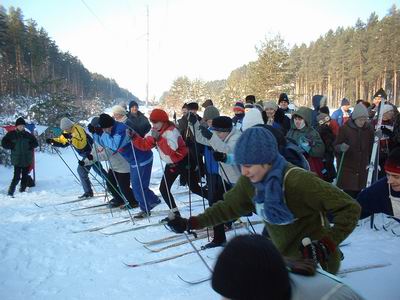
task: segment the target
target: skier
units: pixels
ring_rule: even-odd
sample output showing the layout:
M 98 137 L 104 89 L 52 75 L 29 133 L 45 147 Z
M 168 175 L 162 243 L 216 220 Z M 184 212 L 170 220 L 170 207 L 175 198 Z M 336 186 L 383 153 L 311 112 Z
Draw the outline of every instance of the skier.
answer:
M 152 131 L 143 138 L 134 131 L 131 131 L 132 144 L 138 149 L 142 151 L 149 151 L 153 148 L 156 147 L 159 152 L 161 160 L 163 160 L 166 164 L 161 182 L 159 188 L 161 194 L 164 200 L 173 213 L 179 216 L 179 211 L 177 207 L 173 196 L 171 192 L 171 187 L 177 177 L 180 175 L 184 177 L 188 183 L 191 191 L 198 195 L 202 196 L 202 191 L 195 179 L 194 170 L 189 170 L 190 174 L 188 174 L 188 157 L 187 159 L 188 150 L 178 130 L 175 126 L 169 119 L 167 113 L 161 109 L 154 109 L 150 115 L 150 120 L 153 126 Z
M 73 122 L 66 117 L 65 117 L 60 120 L 60 129 L 64 131 L 59 137 L 55 138 L 47 138 L 45 142 L 55 147 L 60 147 L 64 148 L 71 145 L 76 152 L 84 159 L 89 155 L 92 149 L 93 140 L 85 131 L 82 126 Z M 91 166 L 83 166 L 78 164 L 77 170 L 84 192 L 79 198 L 88 198 L 93 197 L 93 192 L 91 184 L 89 177 Z M 106 171 L 103 168 L 100 163 L 94 164 L 94 171 L 101 177 L 105 178 L 107 175 Z
M 335 154 L 334 143 L 336 136 L 332 130 L 330 126 L 331 119 L 328 115 L 323 113 L 319 113 L 317 117 L 318 126 L 316 128 L 325 146 L 325 150 L 324 155 L 322 160 L 324 165 L 324 168 L 322 172 L 323 178 L 326 181 L 332 183 L 336 176 L 336 170 L 334 164 Z
M 15 189 L 21 179 L 21 183 L 19 191 L 21 192 L 25 192 L 27 185 L 28 178 L 29 168 L 33 160 L 33 149 L 38 147 L 38 143 L 34 135 L 25 130 L 26 121 L 20 116 L 15 123 L 16 129 L 8 132 L 3 138 L 1 144 L 3 148 L 11 150 L 11 161 L 14 168 L 14 173 L 8 192 L 8 196 L 14 197 Z
M 199 122 L 196 120 L 195 116 L 191 115 L 188 120 L 192 125 L 190 129 L 195 132 L 196 141 L 206 146 L 207 152 L 207 158 L 206 163 L 217 164 L 214 173 L 211 169 L 207 176 L 209 201 L 211 207 L 216 202 L 221 199 L 225 189 L 227 192 L 236 183 L 240 175 L 239 169 L 234 165 L 226 163 L 229 155 L 232 154 L 237 141 L 242 133 L 233 126 L 231 118 L 224 116 L 214 116 L 214 118 L 208 120 L 208 127 L 200 126 Z M 224 245 L 226 241 L 224 227 L 224 223 L 214 227 L 214 237 L 212 241 L 204 246 L 204 248 L 211 248 Z M 232 225 L 229 222 L 228 226 Z M 206 117 L 209 117 L 207 113 Z
M 375 213 L 383 213 L 387 215 L 394 216 L 400 220 L 400 148 L 396 148 L 391 151 L 385 163 L 384 168 L 387 175 L 359 193 L 357 200 L 360 204 L 362 209 L 360 218 L 363 219 L 370 216 Z
M 290 102 L 288 97 L 286 93 L 282 93 L 279 95 L 278 104 L 279 108 L 290 118 L 293 112 L 293 110 L 289 108 L 289 104 Z
M 331 118 L 336 121 L 339 126 L 341 127 L 347 122 L 350 117 L 351 112 L 350 109 L 350 102 L 347 98 L 343 98 L 341 101 L 340 108 L 334 111 L 332 114 Z
M 130 169 L 129 164 L 118 152 L 114 152 L 107 148 L 103 147 L 100 143 L 100 136 L 102 133 L 102 129 L 98 126 L 99 118 L 95 116 L 88 127 L 94 138 L 94 146 L 92 149 L 91 154 L 79 162 L 80 165 L 85 166 L 89 166 L 94 164 L 97 162 L 105 161 L 109 163 L 109 168 L 107 176 L 106 184 L 113 197 L 109 202 L 109 207 L 134 208 L 139 206 L 135 199 L 130 186 Z M 125 202 L 123 196 L 127 202 L 128 200 L 129 207 L 125 206 Z
M 350 119 L 339 129 L 339 133 L 334 143 L 335 150 L 340 156 L 344 155 L 342 170 L 337 186 L 345 191 L 349 195 L 355 199 L 360 191 L 366 186 L 368 172 L 367 168 L 369 164 L 374 138 L 374 131 L 371 125 L 368 121 L 368 113 L 367 109 L 363 104 L 359 103 L 355 107 Z
M 180 233 L 189 230 L 220 224 L 255 211 L 266 223 L 271 240 L 278 249 L 282 255 L 294 258 L 300 258 L 308 255 L 301 243 L 304 237 L 309 237 L 315 247 L 317 260 L 327 272 L 336 273 L 339 269 L 341 254 L 338 245 L 352 232 L 356 225 L 360 214 L 360 206 L 346 194 L 334 186 L 320 179 L 311 173 L 288 163 L 278 152 L 277 143 L 274 137 L 267 129 L 260 127 L 252 127 L 243 132 L 236 145 L 234 155 L 236 163 L 240 165 L 242 175 L 234 187 L 224 195 L 224 201 L 220 201 L 201 214 L 188 219 L 171 217 L 168 224 L 173 231 Z M 333 217 L 332 224 L 325 218 L 328 211 Z
M 234 108 L 233 106 L 234 117 L 232 118 L 232 122 L 235 128 L 239 130 L 243 129 L 242 128 L 242 122 L 245 115 L 245 108 L 243 102 L 238 101 L 237 103 L 236 101 Z
M 362 300 L 363 298 L 337 278 L 336 279 L 319 272 L 315 273 L 315 267 L 307 261 L 294 261 L 283 258 L 271 241 L 260 235 L 241 235 L 234 238 L 228 243 L 217 259 L 212 276 L 212 288 L 226 299 L 248 300 L 252 299 L 286 300 L 305 299 L 309 300 L 332 299 Z
M 119 152 L 130 165 L 130 174 L 131 184 L 136 202 L 137 200 L 141 211 L 134 216 L 137 218 L 145 218 L 151 214 L 151 210 L 161 202 L 151 189 L 149 189 L 150 180 L 153 161 L 153 154 L 151 150 L 147 151 L 142 151 L 134 147 L 129 136 L 127 136 L 127 127 L 125 124 L 115 121 L 112 117 L 107 114 L 101 114 L 99 118 L 99 126 L 104 130 L 100 137 L 100 144 L 110 149 L 115 152 Z
M 279 108 L 275 103 L 274 101 L 267 101 L 264 106 L 264 109 L 262 113 L 263 117 L 264 123 L 280 130 L 281 130 L 285 136 L 290 129 L 290 118 L 285 115 L 284 111 Z
M 307 160 L 310 166 L 310 170 L 315 173 L 321 178 L 323 178 L 322 172 L 324 168 L 322 160 L 323 156 L 325 152 L 325 147 L 323 142 L 318 132 L 314 128 L 310 126 L 313 111 L 309 108 L 305 107 L 300 107 L 292 116 L 292 127 L 287 134 L 287 138 L 295 141 L 304 152 L 303 153 Z
M 316 128 L 317 124 L 316 118 L 319 112 L 320 107 L 322 107 L 326 106 L 327 102 L 327 97 L 322 95 L 313 95 L 312 99 L 312 103 L 314 110 L 312 110 L 312 114 L 310 118 L 310 122 L 308 124 L 310 127 L 315 128 Z
M 142 137 L 143 137 L 150 131 L 151 127 L 150 123 L 146 116 L 138 109 L 139 107 L 136 101 L 131 101 L 129 104 L 129 112 L 127 116 L 128 120 L 125 122 L 128 127 L 136 132 Z

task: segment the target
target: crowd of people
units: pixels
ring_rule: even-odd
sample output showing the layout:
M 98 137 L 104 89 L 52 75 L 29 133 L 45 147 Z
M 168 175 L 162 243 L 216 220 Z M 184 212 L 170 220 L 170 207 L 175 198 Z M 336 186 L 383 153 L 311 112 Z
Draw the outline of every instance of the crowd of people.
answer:
M 110 207 L 139 208 L 136 218 L 146 218 L 161 201 L 149 187 L 154 153 L 158 154 L 165 168 L 159 187 L 162 197 L 170 210 L 169 216 L 163 220 L 174 231 L 180 233 L 213 226 L 213 239 L 204 248 L 226 246 L 225 230 L 238 218 L 255 213 L 265 221 L 264 237 L 251 238 L 253 243 L 270 239 L 281 256 L 293 259 L 311 259 L 325 270 L 334 274 L 338 271 L 343 255 L 339 248 L 340 243 L 350 235 L 359 220 L 378 212 L 400 217 L 400 119 L 396 106 L 389 102 L 385 90 L 379 89 L 371 102 L 360 100 L 350 109 L 351 102 L 345 98 L 341 100 L 339 109 L 330 114 L 325 95 L 315 95 L 312 99 L 314 109 L 302 107 L 295 110 L 289 107 L 289 97 L 283 92 L 277 101 L 257 101 L 253 95 L 248 95 L 243 102 L 238 100 L 232 107 L 232 117 L 222 116 L 210 98 L 203 103 L 203 118 L 198 114 L 199 104 L 195 102 L 183 104 L 181 119 L 171 122 L 165 110 L 157 108 L 151 111 L 148 119 L 139 109 L 138 103 L 131 101 L 128 108 L 118 105 L 112 107 L 112 116 L 104 113 L 92 119 L 87 129 L 65 117 L 60 120 L 61 135 L 45 140 L 54 147 L 71 147 L 79 157 L 77 171 L 83 191 L 81 199 L 94 196 L 88 172 L 92 169 L 104 179 L 113 198 L 109 202 Z M 25 191 L 27 167 L 30 163 L 33 149 L 38 146 L 36 139 L 24 130 L 24 120 L 20 117 L 16 122 L 16 130 L 8 133 L 2 140 L 2 146 L 12 151 L 14 174 L 8 194 L 13 195 L 22 173 L 20 192 Z M 181 185 L 188 185 L 190 191 L 208 200 L 210 207 L 200 215 L 182 218 L 170 188 L 178 177 Z M 369 171 L 374 142 L 378 142 L 374 175 L 377 180 L 373 185 L 366 186 Z M 280 299 L 289 299 L 290 288 L 284 287 Z M 213 282 L 219 292 L 220 282 L 216 271 Z M 107 161 L 110 169 L 105 171 L 100 161 Z M 280 270 L 288 287 L 288 273 Z M 238 300 L 237 293 L 229 291 L 228 296 Z M 312 242 L 307 246 L 302 242 L 306 238 Z M 350 293 L 348 289 L 340 288 L 345 293 Z M 265 243 L 265 249 L 273 247 Z

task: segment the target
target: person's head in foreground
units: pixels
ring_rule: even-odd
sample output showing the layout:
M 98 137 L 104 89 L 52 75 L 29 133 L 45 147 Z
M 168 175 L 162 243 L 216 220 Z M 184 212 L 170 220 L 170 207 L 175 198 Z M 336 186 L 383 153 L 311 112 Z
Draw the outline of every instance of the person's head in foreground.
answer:
M 212 277 L 212 288 L 218 293 L 226 299 L 243 300 L 285 300 L 291 299 L 292 290 L 287 269 L 282 257 L 270 240 L 260 235 L 240 235 L 232 239 L 226 246 L 219 256 L 215 265 Z

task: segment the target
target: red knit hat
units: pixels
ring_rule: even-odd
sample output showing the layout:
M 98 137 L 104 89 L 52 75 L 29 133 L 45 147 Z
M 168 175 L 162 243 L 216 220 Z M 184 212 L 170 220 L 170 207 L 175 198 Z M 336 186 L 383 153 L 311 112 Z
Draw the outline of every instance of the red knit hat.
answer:
M 395 149 L 391 151 L 385 163 L 384 167 L 385 171 L 393 173 L 400 174 L 400 148 L 395 148 Z
M 152 123 L 161 122 L 168 122 L 169 120 L 167 113 L 163 110 L 161 109 L 155 109 L 151 112 L 150 116 L 150 120 Z
M 244 113 L 245 111 L 245 107 L 243 103 L 243 102 L 238 101 L 237 103 L 236 101 L 234 108 L 233 106 L 233 111 L 236 113 L 240 113 L 240 112 Z

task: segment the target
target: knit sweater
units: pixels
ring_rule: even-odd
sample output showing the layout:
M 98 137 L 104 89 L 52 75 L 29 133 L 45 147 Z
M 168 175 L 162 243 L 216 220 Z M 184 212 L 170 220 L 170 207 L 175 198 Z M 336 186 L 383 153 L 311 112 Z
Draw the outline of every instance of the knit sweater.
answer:
M 284 191 L 286 204 L 297 220 L 289 225 L 278 225 L 266 224 L 271 239 L 282 255 L 295 258 L 302 257 L 299 248 L 304 237 L 309 237 L 313 240 L 318 240 L 324 237 L 331 239 L 337 246 L 354 230 L 360 215 L 360 206 L 349 196 L 334 186 L 320 179 L 311 173 L 299 168 L 288 171 L 295 166 L 289 164 L 285 170 Z M 195 218 L 196 227 L 200 228 L 217 225 L 250 213 L 256 211 L 252 200 L 255 194 L 255 189 L 247 177 L 241 176 L 236 184 L 231 190 L 224 194 L 224 201 L 220 201 Z M 331 256 L 326 270 L 334 274 L 338 271 L 340 263 L 340 253 L 336 250 Z M 327 211 L 333 215 L 333 227 L 330 226 L 326 216 Z

